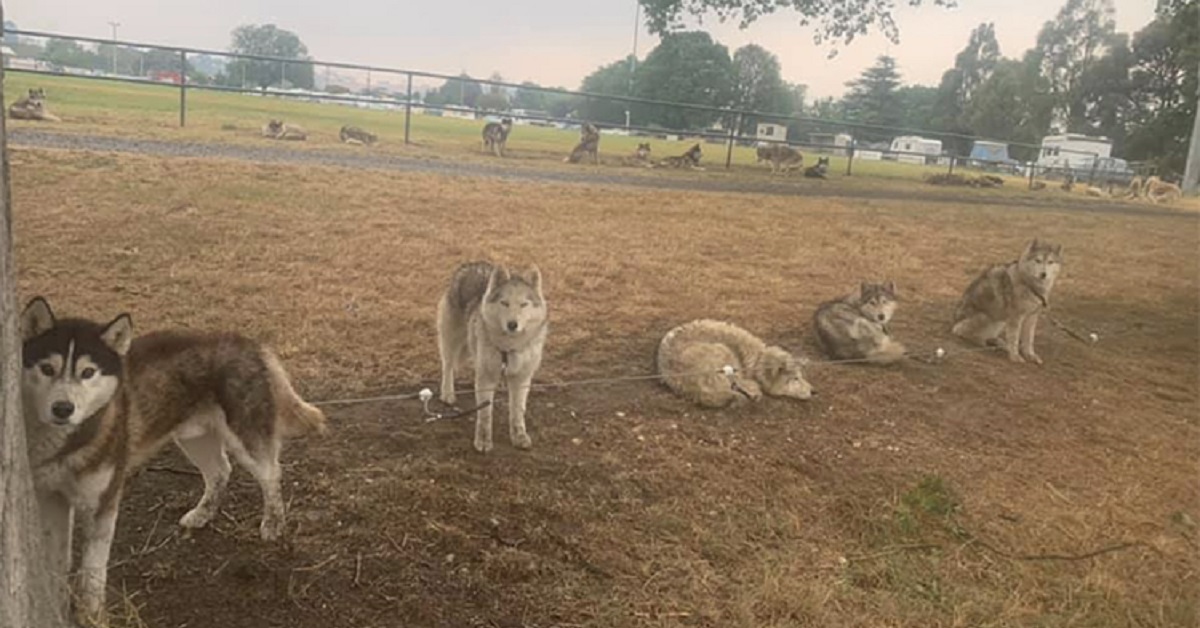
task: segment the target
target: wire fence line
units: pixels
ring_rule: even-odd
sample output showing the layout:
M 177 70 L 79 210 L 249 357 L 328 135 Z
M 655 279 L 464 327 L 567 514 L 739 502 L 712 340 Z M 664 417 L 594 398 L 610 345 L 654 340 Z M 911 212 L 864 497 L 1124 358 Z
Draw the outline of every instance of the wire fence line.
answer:
M 737 390 L 734 375 L 740 373 L 752 373 L 757 370 L 753 368 L 746 369 L 728 365 L 718 370 L 706 369 L 691 371 L 609 376 L 528 384 L 528 390 L 543 390 L 618 384 L 634 382 L 661 381 L 670 378 L 685 378 L 719 374 L 729 377 L 731 385 Z M 315 406 L 346 406 L 373 403 L 422 400 L 427 417 L 449 418 L 429 410 L 429 403 L 434 397 L 433 388 L 423 386 L 419 391 L 369 396 L 332 398 L 311 402 Z M 922 362 L 928 364 L 941 364 L 954 357 L 961 355 L 1004 351 L 1002 347 L 989 345 L 981 347 L 955 347 L 948 351 L 940 345 L 935 348 L 906 353 L 901 360 Z M 866 364 L 876 361 L 868 358 L 834 359 L 813 359 L 801 358 L 800 363 L 802 369 L 855 364 Z M 1093 345 L 1099 342 L 1099 336 L 1093 332 L 1086 335 L 1063 323 L 1053 316 L 1048 318 L 1054 326 L 1073 338 L 1087 345 Z M 505 389 L 502 385 L 495 388 L 476 391 L 472 389 L 456 390 L 457 394 L 493 394 Z M 455 416 L 465 414 L 469 411 L 456 411 Z
M 948 176 L 963 168 L 1027 178 L 1032 189 L 1035 177 L 1086 181 L 1088 185 L 1125 186 L 1134 175 L 1136 167 L 1094 151 L 1058 146 L 1050 148 L 1021 142 L 925 129 L 902 128 L 735 108 L 647 99 L 625 95 L 603 94 L 408 69 L 343 62 L 286 58 L 27 30 L 5 30 L 5 36 L 113 47 L 113 69 L 54 66 L 39 60 L 6 58 L 6 72 L 59 76 L 174 88 L 179 91 L 179 125 L 187 126 L 188 91 L 195 90 L 259 95 L 306 101 L 379 107 L 404 111 L 404 144 L 412 143 L 411 120 L 415 110 L 490 119 L 501 117 L 570 129 L 588 121 L 571 115 L 559 116 L 525 110 L 500 110 L 456 104 L 424 102 L 414 90 L 414 79 L 464 82 L 501 90 L 519 90 L 570 97 L 578 103 L 591 102 L 608 103 L 625 106 L 626 124 L 596 124 L 603 129 L 635 136 L 696 140 L 725 145 L 725 168 L 731 168 L 734 146 L 785 145 L 846 158 L 845 176 L 853 175 L 855 161 L 894 161 L 926 167 L 931 174 L 943 166 Z M 366 72 L 369 84 L 373 75 L 400 77 L 404 86 L 403 92 L 390 91 L 385 95 L 359 95 L 324 91 L 288 89 L 285 84 L 288 69 L 299 67 L 315 74 L 316 68 Z M 188 78 L 189 60 L 200 56 L 280 65 L 280 85 L 254 88 L 198 82 Z M 167 78 L 116 74 L 117 48 L 139 51 L 157 51 L 177 56 L 178 64 Z M 667 128 L 632 123 L 629 109 L 635 106 L 712 114 L 718 122 L 707 128 Z M 747 126 L 774 125 L 749 134 L 743 131 Z M 1023 159 L 1008 156 L 1010 148 Z M 883 141 L 864 141 L 863 136 Z M 97 65 L 106 65 L 97 55 Z M 774 133 L 783 128 L 782 138 Z

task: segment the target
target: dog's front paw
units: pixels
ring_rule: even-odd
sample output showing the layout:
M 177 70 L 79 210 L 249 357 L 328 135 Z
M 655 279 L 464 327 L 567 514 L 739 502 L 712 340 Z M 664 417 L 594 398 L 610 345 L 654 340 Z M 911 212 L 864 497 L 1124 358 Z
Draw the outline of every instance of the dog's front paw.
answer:
M 264 517 L 260 525 L 260 536 L 265 541 L 272 542 L 277 540 L 282 536 L 283 528 L 283 519 L 276 517 Z
M 1043 365 L 1043 360 L 1037 354 L 1031 351 L 1023 352 L 1022 355 L 1026 361 L 1033 363 L 1037 365 Z
M 474 441 L 474 448 L 480 453 L 489 453 L 493 448 L 493 444 L 491 440 L 478 437 L 476 437 Z
M 1014 352 L 1008 354 L 1008 358 L 1011 362 L 1016 363 L 1024 363 L 1025 359 L 1019 354 Z
M 456 395 L 453 391 L 445 392 L 444 390 L 440 396 L 440 400 L 445 404 L 449 406 L 453 406 L 456 402 Z
M 183 515 L 179 521 L 180 527 L 195 529 L 204 527 L 210 522 L 215 513 L 212 509 L 204 508 L 198 506 L 190 511 Z
M 519 449 L 526 450 L 530 449 L 532 446 L 532 441 L 530 436 L 526 433 L 517 433 L 511 435 L 511 441 L 513 446 Z

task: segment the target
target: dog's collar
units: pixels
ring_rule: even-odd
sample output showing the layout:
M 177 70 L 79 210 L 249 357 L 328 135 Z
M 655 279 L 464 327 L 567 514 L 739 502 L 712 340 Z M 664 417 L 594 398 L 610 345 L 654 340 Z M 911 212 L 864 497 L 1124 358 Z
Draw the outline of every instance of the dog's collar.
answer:
M 1018 271 L 1018 275 L 1020 278 L 1020 282 L 1037 298 L 1044 308 L 1048 309 L 1049 307 L 1048 298 L 1037 289 L 1025 275 L 1025 274 Z M 1013 263 L 1019 265 L 1019 260 Z
M 503 373 L 507 371 L 509 363 L 509 351 L 503 350 L 500 351 L 501 359 L 501 372 Z
M 1026 281 L 1026 286 L 1029 290 L 1040 302 L 1044 309 L 1048 309 L 1049 305 L 1047 297 L 1042 294 L 1037 288 L 1027 282 Z

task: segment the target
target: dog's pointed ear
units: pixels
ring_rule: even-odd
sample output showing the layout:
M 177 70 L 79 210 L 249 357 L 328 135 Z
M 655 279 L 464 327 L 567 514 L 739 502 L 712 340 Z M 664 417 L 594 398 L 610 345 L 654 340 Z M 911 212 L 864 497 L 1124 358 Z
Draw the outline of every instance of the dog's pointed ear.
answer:
M 533 265 L 529 272 L 529 280 L 531 285 L 539 297 L 540 299 L 542 296 L 542 289 L 543 283 L 542 278 L 542 274 L 538 265 Z
M 869 292 L 871 287 L 868 282 L 862 282 L 860 285 L 860 295 L 862 298 L 866 298 Z
M 22 340 L 26 341 L 38 336 L 54 327 L 56 323 L 56 319 L 47 301 L 42 297 L 38 296 L 33 298 L 23 310 L 20 321 Z
M 486 289 L 485 294 L 491 294 L 502 284 L 508 281 L 510 278 L 508 271 L 502 266 L 498 265 L 493 267 L 492 271 L 490 275 Z
M 1057 244 L 1054 248 L 1054 254 L 1057 256 L 1061 257 L 1063 248 L 1062 244 Z
M 109 347 L 119 355 L 123 356 L 127 354 L 133 339 L 133 323 L 129 314 L 123 313 L 117 317 L 106 326 L 101 334 L 101 340 Z
M 1022 254 L 1022 258 L 1029 257 L 1033 252 L 1039 245 L 1039 238 L 1035 238 L 1029 242 L 1026 247 Z
M 889 280 L 883 285 L 886 292 L 894 298 L 896 295 L 896 289 L 895 284 L 893 280 Z

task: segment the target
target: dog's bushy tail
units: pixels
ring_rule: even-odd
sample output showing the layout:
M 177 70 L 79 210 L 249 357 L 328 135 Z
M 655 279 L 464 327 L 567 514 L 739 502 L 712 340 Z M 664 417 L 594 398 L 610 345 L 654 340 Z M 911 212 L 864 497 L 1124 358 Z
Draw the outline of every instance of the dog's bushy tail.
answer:
M 278 422 L 285 437 L 298 437 L 309 433 L 324 434 L 327 430 L 327 420 L 325 414 L 319 409 L 303 400 L 295 391 L 286 372 L 276 356 L 270 350 L 263 348 L 263 358 L 271 377 L 271 387 L 274 395 Z

